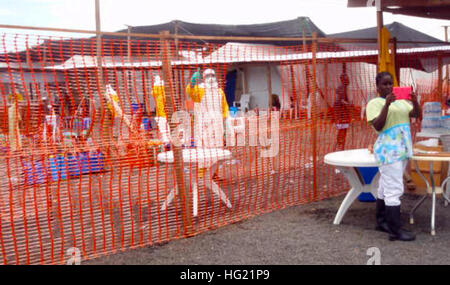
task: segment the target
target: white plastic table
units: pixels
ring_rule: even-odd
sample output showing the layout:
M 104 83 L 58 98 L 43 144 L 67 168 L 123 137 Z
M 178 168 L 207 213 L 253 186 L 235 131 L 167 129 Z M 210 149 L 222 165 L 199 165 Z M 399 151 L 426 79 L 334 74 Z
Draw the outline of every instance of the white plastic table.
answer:
M 416 164 L 416 169 L 418 173 L 425 182 L 427 186 L 427 189 L 430 189 L 430 186 L 427 179 L 426 180 L 425 176 L 421 173 L 416 161 L 425 161 L 430 162 L 430 171 L 431 191 L 432 198 L 431 221 L 431 235 L 435 236 L 435 211 L 437 188 L 435 184 L 433 166 L 434 162 L 450 162 L 450 156 L 429 156 L 415 155 L 411 158 Z M 420 205 L 424 202 L 428 195 L 424 195 L 424 197 L 420 199 L 418 203 L 414 206 L 410 213 L 410 223 L 414 225 L 414 216 L 413 218 L 414 213 Z M 439 190 L 445 189 L 445 185 L 450 181 L 450 177 L 448 177 L 442 182 Z M 442 193 L 447 205 L 450 200 L 447 196 L 447 193 Z
M 188 165 L 195 162 L 199 168 L 207 168 L 205 183 L 205 186 L 208 188 L 224 202 L 228 208 L 232 208 L 232 205 L 226 195 L 218 185 L 218 184 L 213 181 L 213 176 L 220 164 L 233 157 L 230 151 L 222 149 L 212 149 L 196 148 L 194 149 L 183 149 L 182 152 L 184 163 Z M 197 178 L 194 174 L 193 195 L 193 210 L 195 218 L 198 214 L 198 195 Z M 168 151 L 158 154 L 157 160 L 164 163 L 173 163 L 174 161 L 173 151 Z M 177 185 L 175 188 L 171 189 L 160 210 L 164 211 L 174 199 L 178 192 Z
M 356 149 L 331 153 L 330 153 L 325 156 L 324 161 L 327 164 L 335 166 L 339 171 L 345 175 L 352 188 L 347 194 L 340 206 L 335 218 L 333 224 L 338 225 L 350 206 L 361 193 L 366 192 L 371 192 L 374 197 L 377 197 L 378 182 L 380 174 L 378 172 L 370 184 L 365 184 L 364 180 L 357 169 L 359 167 L 378 167 L 379 165 L 376 161 L 374 155 L 367 150 L 369 149 Z

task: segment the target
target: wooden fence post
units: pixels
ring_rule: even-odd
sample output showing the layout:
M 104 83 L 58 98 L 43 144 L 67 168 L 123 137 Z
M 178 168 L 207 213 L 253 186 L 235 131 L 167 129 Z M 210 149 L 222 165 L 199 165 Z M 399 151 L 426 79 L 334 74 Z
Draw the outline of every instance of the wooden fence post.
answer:
M 184 165 L 181 145 L 177 144 L 172 144 L 173 147 L 174 163 L 176 178 L 176 182 L 178 189 L 178 196 L 180 200 L 180 203 L 183 208 L 182 216 L 184 224 L 184 236 L 190 236 L 193 232 L 192 209 L 192 200 L 189 192 L 186 188 L 184 176 Z M 175 124 L 171 122 L 172 116 L 177 107 L 174 103 L 175 96 L 174 91 L 174 86 L 171 62 L 171 56 L 169 36 L 170 32 L 166 31 L 161 32 L 160 46 L 162 61 L 162 68 L 165 85 L 165 89 L 166 103 L 165 107 L 167 116 L 167 120 L 172 131 L 176 127 Z
M 317 84 L 317 61 L 316 57 L 317 49 L 317 33 L 315 32 L 313 33 L 312 50 L 312 76 L 310 76 L 311 80 L 312 80 L 312 84 L 310 84 L 312 91 L 310 95 L 311 97 L 311 124 L 313 155 L 313 169 L 314 173 L 313 176 L 314 180 L 313 189 L 313 195 L 312 199 L 315 200 L 318 198 L 317 191 L 317 157 L 318 159 L 317 150 L 317 122 L 316 118 L 317 112 L 316 100 Z
M 445 109 L 446 103 L 446 99 L 443 95 L 443 64 L 442 55 L 440 54 L 438 54 L 438 77 L 437 96 L 437 101 L 441 102 L 443 108 Z

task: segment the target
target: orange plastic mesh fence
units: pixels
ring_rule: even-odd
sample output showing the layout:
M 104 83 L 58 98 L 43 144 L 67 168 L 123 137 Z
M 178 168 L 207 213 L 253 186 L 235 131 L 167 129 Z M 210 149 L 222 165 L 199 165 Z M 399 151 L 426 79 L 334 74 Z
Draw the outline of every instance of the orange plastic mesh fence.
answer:
M 266 212 L 339 195 L 348 191 L 349 186 L 343 175 L 322 161 L 327 153 L 342 149 L 365 148 L 375 140 L 377 134 L 366 124 L 364 106 L 376 96 L 375 80 L 377 55 L 375 51 L 348 45 L 310 43 L 286 47 L 247 43 L 210 44 L 200 41 L 132 40 L 104 37 L 98 47 L 95 37 L 81 39 L 17 34 L 2 34 L 0 41 L 0 260 L 5 264 L 65 264 L 77 248 L 85 260 L 127 249 L 152 245 L 197 234 Z M 415 84 L 424 101 L 439 100 L 437 72 L 427 73 L 406 67 L 430 71 L 437 62 L 437 51 L 420 52 L 407 50 L 399 54 L 401 84 Z M 342 73 L 347 74 L 349 84 L 343 84 Z M 210 121 L 209 113 L 220 114 Z M 212 136 L 217 144 L 207 144 Z M 213 133 L 221 126 L 224 132 Z M 184 187 L 176 186 L 184 181 Z

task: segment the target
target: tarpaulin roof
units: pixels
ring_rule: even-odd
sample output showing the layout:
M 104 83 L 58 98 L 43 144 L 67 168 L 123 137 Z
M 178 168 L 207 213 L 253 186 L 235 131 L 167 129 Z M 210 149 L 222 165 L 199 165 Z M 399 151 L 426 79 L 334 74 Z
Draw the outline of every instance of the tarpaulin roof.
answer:
M 278 38 L 303 37 L 312 37 L 312 33 L 316 32 L 318 37 L 326 37 L 326 34 L 322 31 L 307 17 L 300 17 L 291 20 L 268 23 L 245 25 L 234 25 L 202 24 L 192 23 L 176 20 L 166 23 L 155 25 L 130 27 L 130 33 L 137 34 L 158 34 L 162 31 L 168 31 L 172 34 L 185 35 L 235 37 L 274 37 Z M 55 62 L 61 62 L 69 59 L 72 55 L 72 50 L 79 50 L 82 45 L 88 51 L 95 50 L 96 42 L 95 36 L 90 38 L 54 39 L 46 40 L 40 46 L 42 50 L 46 50 L 48 54 L 53 54 Z M 121 52 L 127 52 L 127 36 L 115 35 L 102 35 L 103 44 L 106 48 L 103 51 L 103 56 L 117 55 Z M 133 55 L 148 51 L 157 53 L 156 46 L 143 48 L 137 40 L 151 41 L 151 43 L 157 43 L 159 39 L 151 39 L 147 37 L 141 37 L 131 36 L 130 48 Z M 296 46 L 300 44 L 298 41 L 253 41 L 240 41 L 245 42 L 271 44 L 281 46 Z M 26 51 L 20 51 L 16 53 L 13 52 L 9 53 L 10 59 L 26 61 Z M 36 46 L 28 50 L 30 58 L 34 61 L 40 61 Z M 206 41 L 213 44 L 224 44 L 230 41 L 217 39 Z M 194 39 L 184 40 L 183 38 L 183 42 L 194 42 L 204 45 L 205 40 Z M 0 54 L 0 62 L 4 62 L 6 54 Z M 115 32 L 127 33 L 129 29 L 125 29 Z
M 384 26 L 389 30 L 392 38 L 397 38 L 398 44 L 397 43 L 398 48 L 425 47 L 435 46 L 440 45 L 445 45 L 445 42 L 416 30 L 397 22 L 392 23 Z M 333 34 L 330 34 L 326 37 L 333 38 L 360 39 L 372 39 L 376 40 L 378 32 L 377 27 L 373 27 L 369 28 L 361 29 L 351 31 Z M 365 43 L 351 44 L 351 46 L 365 47 L 370 48 L 377 47 L 377 43 L 376 42 L 372 43 Z M 412 41 L 417 43 L 401 43 L 402 41 L 406 41 L 410 42 Z
M 443 57 L 443 64 L 447 64 L 450 63 L 449 50 L 450 44 L 430 36 L 397 22 L 394 22 L 385 26 L 389 31 L 392 37 L 397 39 L 397 50 L 406 49 L 419 50 L 423 49 L 426 50 L 434 47 L 439 49 L 432 49 L 428 51 L 432 54 L 439 52 Z M 360 29 L 341 33 L 331 34 L 327 36 L 330 38 L 363 39 L 374 39 L 373 43 L 337 43 L 344 50 L 378 50 L 377 37 L 377 27 L 372 27 L 370 28 Z M 437 61 L 430 61 L 417 57 L 413 58 L 408 56 L 408 54 L 401 54 L 398 51 L 400 68 L 412 68 L 429 72 L 436 70 L 438 68 Z M 402 60 L 402 57 L 408 57 L 408 60 Z M 441 50 L 437 47 L 447 47 Z
M 259 37 L 311 37 L 315 31 L 318 37 L 326 37 L 325 33 L 318 28 L 308 17 L 299 17 L 295 19 L 269 23 L 242 25 L 201 24 L 187 22 L 176 20 L 166 23 L 155 25 L 130 27 L 130 33 L 157 34 L 162 31 L 168 31 L 172 34 L 185 35 L 212 36 Z M 271 42 L 263 41 L 267 44 L 284 45 L 292 45 L 292 42 L 276 41 Z M 219 40 L 208 40 L 208 42 L 217 43 L 224 43 L 227 41 Z M 104 38 L 124 38 L 119 36 L 105 35 Z M 125 29 L 117 32 L 127 33 L 129 29 Z M 136 39 L 136 37 L 131 38 Z

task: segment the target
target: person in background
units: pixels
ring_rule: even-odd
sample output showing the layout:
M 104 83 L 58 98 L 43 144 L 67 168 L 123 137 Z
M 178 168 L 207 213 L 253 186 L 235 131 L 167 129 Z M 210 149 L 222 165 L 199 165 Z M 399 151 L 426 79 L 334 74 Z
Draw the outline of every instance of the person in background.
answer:
M 396 100 L 393 90 L 393 76 L 388 72 L 382 72 L 376 75 L 376 83 L 377 91 L 379 96 L 369 101 L 366 110 L 368 123 L 372 125 L 378 133 L 378 137 L 373 148 L 375 158 L 379 164 L 380 178 L 376 206 L 376 214 L 377 230 L 389 233 L 389 240 L 413 241 L 416 238 L 414 234 L 401 228 L 400 209 L 401 202 L 400 199 L 404 191 L 403 178 L 403 174 L 409 158 L 413 156 L 410 122 L 410 118 L 418 118 L 421 113 L 421 109 L 414 91 L 411 97 L 411 101 L 405 100 Z
M 271 110 L 274 111 L 280 111 L 281 109 L 281 104 L 279 98 L 279 96 L 275 94 L 272 94 L 272 98 L 271 102 L 272 102 Z
M 449 97 L 446 101 L 446 106 L 447 108 L 445 112 L 445 115 L 450 115 L 450 99 Z
M 44 139 L 44 141 L 51 144 L 55 143 L 57 139 L 58 127 L 58 117 L 55 112 L 51 103 L 50 99 L 47 97 L 43 97 L 42 99 L 45 116 L 44 131 L 43 135 Z
M 19 108 L 19 103 L 24 100 L 23 95 L 19 93 L 14 93 L 9 96 L 10 105 L 8 108 L 8 133 L 9 145 L 10 151 L 14 152 L 22 150 L 22 138 L 20 133 L 20 129 L 19 125 L 22 119 Z
M 346 137 L 350 122 L 350 113 L 349 106 L 350 104 L 348 98 L 348 91 L 349 79 L 347 73 L 342 73 L 340 76 L 341 85 L 337 88 L 336 93 L 337 97 L 334 105 L 336 122 L 337 135 L 335 147 L 335 150 L 344 150 L 345 148 Z
M 156 113 L 155 120 L 158 126 L 158 137 L 163 143 L 168 144 L 170 143 L 170 129 L 167 121 L 167 117 L 165 109 L 165 102 L 166 98 L 164 86 L 164 80 L 161 79 L 159 75 L 154 77 L 152 89 L 152 95 L 155 99 L 156 105 Z

